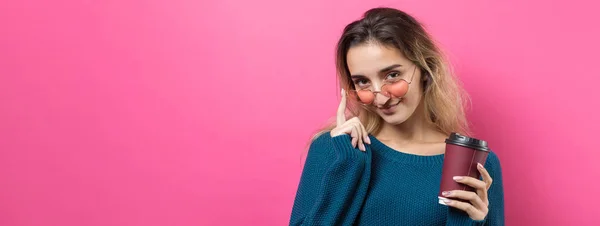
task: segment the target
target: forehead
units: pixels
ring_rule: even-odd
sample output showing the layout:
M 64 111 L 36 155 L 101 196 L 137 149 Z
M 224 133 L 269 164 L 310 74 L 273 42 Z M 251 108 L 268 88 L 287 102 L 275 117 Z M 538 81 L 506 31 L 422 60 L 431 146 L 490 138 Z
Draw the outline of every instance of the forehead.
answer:
M 396 48 L 374 43 L 368 43 L 362 44 L 350 48 L 347 54 L 347 64 L 351 75 L 359 74 L 367 76 L 376 75 L 378 74 L 380 70 L 394 64 L 408 65 L 410 61 L 406 58 L 402 52 Z

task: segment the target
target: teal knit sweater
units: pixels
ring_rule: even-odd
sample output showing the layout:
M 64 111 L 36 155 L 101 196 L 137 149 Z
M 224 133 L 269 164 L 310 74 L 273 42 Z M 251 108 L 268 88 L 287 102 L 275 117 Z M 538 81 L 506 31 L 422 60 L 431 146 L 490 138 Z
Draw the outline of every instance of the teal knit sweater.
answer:
M 343 135 L 332 138 L 328 132 L 314 140 L 311 144 L 301 177 L 294 203 L 289 225 L 414 225 L 504 225 L 504 208 L 502 174 L 498 157 L 492 151 L 488 156 L 485 166 L 493 179 L 492 187 L 488 190 L 489 212 L 484 221 L 474 221 L 464 211 L 437 203 L 444 155 L 422 156 L 395 151 L 378 140 L 374 136 L 370 136 L 372 144 L 367 146 L 367 152 L 352 148 L 349 135 Z

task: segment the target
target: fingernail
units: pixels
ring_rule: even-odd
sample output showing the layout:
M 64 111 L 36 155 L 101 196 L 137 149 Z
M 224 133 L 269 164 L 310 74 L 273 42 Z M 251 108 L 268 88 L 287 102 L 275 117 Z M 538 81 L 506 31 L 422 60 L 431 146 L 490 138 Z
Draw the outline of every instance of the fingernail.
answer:
M 462 176 L 454 176 L 453 179 L 457 181 L 460 180 L 464 179 L 463 178 Z
M 341 91 L 341 95 L 344 95 L 345 93 L 345 91 L 342 87 Z
M 479 167 L 477 168 L 483 169 L 484 168 L 482 164 L 480 163 L 479 162 L 477 166 Z
M 451 192 L 447 191 L 446 191 L 442 192 L 443 197 L 444 196 L 447 196 L 451 195 Z
M 366 142 L 369 144 L 371 144 L 371 141 L 369 137 L 367 135 L 366 140 Z
M 445 199 L 442 201 L 447 204 L 450 204 L 452 201 L 453 200 Z
M 366 151 L 366 149 L 365 145 L 361 143 L 361 150 Z

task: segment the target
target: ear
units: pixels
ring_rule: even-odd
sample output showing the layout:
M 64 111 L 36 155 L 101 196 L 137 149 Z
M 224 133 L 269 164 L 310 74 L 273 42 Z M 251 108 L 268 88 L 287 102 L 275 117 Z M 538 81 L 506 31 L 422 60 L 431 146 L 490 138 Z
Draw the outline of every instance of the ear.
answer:
M 429 73 L 425 72 L 427 73 L 423 73 L 422 80 L 423 83 L 427 85 L 430 81 L 430 78 Z
M 431 81 L 430 81 L 431 79 L 429 75 L 429 73 L 425 72 L 424 74 L 423 72 L 422 82 L 423 84 L 422 85 L 424 90 L 428 89 L 429 86 Z

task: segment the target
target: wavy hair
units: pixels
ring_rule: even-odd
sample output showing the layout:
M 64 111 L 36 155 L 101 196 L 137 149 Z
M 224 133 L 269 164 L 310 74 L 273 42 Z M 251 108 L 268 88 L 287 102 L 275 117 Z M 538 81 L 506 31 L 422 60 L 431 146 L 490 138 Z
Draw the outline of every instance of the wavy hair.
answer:
M 448 135 L 453 132 L 457 132 L 467 135 L 471 134 L 465 113 L 469 99 L 468 94 L 464 91 L 455 77 L 443 53 L 421 24 L 415 18 L 400 10 L 391 8 L 374 8 L 365 12 L 362 18 L 347 25 L 337 44 L 336 53 L 336 66 L 339 85 L 346 90 L 354 89 L 347 64 L 347 52 L 354 46 L 370 42 L 380 44 L 398 49 L 421 70 L 422 74 L 428 78 L 423 84 L 424 117 L 441 132 Z M 351 116 L 358 117 L 369 134 L 376 134 L 380 131 L 383 119 L 376 113 L 361 105 L 349 102 L 347 106 Z M 313 140 L 323 133 L 335 128 L 335 122 L 332 122 L 313 136 Z

